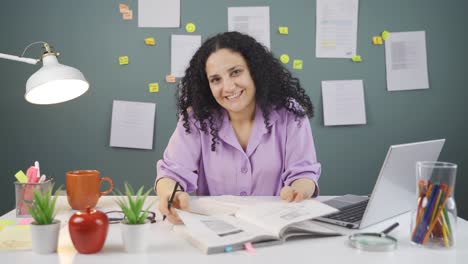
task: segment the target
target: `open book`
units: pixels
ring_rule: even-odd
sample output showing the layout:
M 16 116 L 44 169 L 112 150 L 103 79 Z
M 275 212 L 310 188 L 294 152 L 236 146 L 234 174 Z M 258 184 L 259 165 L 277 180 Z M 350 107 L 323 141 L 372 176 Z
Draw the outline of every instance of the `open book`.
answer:
M 279 244 L 291 238 L 304 237 L 316 237 L 337 236 L 341 234 L 315 223 L 310 220 L 316 217 L 332 213 L 338 210 L 315 200 L 307 200 L 299 203 L 288 203 L 283 201 L 267 202 L 254 202 L 252 206 L 241 205 L 235 213 L 231 214 L 223 214 L 205 215 L 183 211 L 178 211 L 179 216 L 184 223 L 185 227 L 175 227 L 175 231 L 181 233 L 195 246 L 207 254 L 219 253 L 227 251 L 244 249 L 244 244 L 250 242 L 255 247 L 260 247 L 275 244 Z

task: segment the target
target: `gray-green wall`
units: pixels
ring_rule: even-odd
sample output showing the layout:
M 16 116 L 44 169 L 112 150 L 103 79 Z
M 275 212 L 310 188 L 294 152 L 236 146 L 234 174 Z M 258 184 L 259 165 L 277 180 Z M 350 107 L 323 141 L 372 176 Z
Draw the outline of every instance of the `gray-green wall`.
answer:
M 301 81 L 316 107 L 316 114 L 312 122 L 318 157 L 324 167 L 320 182 L 321 194 L 370 193 L 389 145 L 438 138 L 448 139 L 439 159 L 459 164 L 456 195 L 460 215 L 468 219 L 468 197 L 464 192 L 468 184 L 466 175 L 468 171 L 466 106 L 468 75 L 466 68 L 468 58 L 466 47 L 468 41 L 466 33 L 468 2 L 464 0 L 361 0 L 359 5 L 358 52 L 363 58 L 363 63 L 353 63 L 346 59 L 315 59 L 315 0 L 237 0 L 181 0 L 181 26 L 193 21 L 203 38 L 227 30 L 227 6 L 270 6 L 271 26 L 271 45 L 274 55 L 288 53 L 291 58 L 303 58 L 304 70 L 291 70 Z M 184 26 L 175 29 L 137 28 L 138 1 L 118 0 L 17 0 L 3 2 L 0 20 L 0 52 L 19 55 L 29 43 L 40 40 L 49 42 L 61 53 L 60 62 L 79 68 L 90 82 L 90 91 L 79 99 L 63 104 L 48 106 L 31 105 L 24 100 L 24 89 L 27 78 L 40 67 L 12 61 L 0 60 L 0 156 L 0 215 L 14 208 L 14 174 L 20 169 L 25 170 L 35 160 L 41 161 L 42 172 L 53 175 L 59 184 L 64 184 L 64 172 L 73 169 L 96 169 L 113 178 L 117 187 L 121 187 L 125 179 L 135 186 L 143 185 L 150 187 L 154 181 L 156 160 L 160 159 L 176 122 L 174 98 L 175 84 L 164 83 L 164 77 L 170 70 L 170 34 L 185 34 Z M 371 45 L 371 37 L 385 30 L 396 32 L 426 30 L 426 36 L 430 89 L 416 91 L 390 92 L 386 90 L 384 47 Z M 114 99 L 157 103 L 153 150 L 140 150 L 109 147 L 110 126 L 112 103 Z M 324 127 L 320 84 L 321 80 L 364 79 L 367 125 L 359 126 Z M 119 3 L 127 3 L 134 12 L 134 20 L 123 21 L 117 7 Z M 160 82 L 160 93 L 150 94 L 147 87 L 148 82 Z M 145 46 L 142 40 L 147 37 L 156 37 L 157 45 L 153 47 Z M 277 35 L 277 27 L 282 25 L 289 26 L 289 36 Z M 130 56 L 130 65 L 119 66 L 118 57 L 122 55 Z M 37 45 L 27 52 L 26 57 L 37 57 L 41 49 Z

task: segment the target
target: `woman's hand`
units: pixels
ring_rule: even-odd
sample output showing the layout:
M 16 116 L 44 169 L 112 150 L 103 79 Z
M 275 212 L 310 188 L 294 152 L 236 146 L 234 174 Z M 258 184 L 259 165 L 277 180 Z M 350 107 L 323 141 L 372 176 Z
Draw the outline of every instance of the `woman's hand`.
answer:
M 290 202 L 294 201 L 295 202 L 299 202 L 309 198 L 314 194 L 316 186 L 315 187 L 315 182 L 309 179 L 303 178 L 294 181 L 291 185 L 292 186 L 284 186 L 281 190 L 280 195 L 281 199 Z
M 176 186 L 176 181 L 169 178 L 161 178 L 157 183 L 156 188 L 156 192 L 159 198 L 159 210 L 162 214 L 166 216 L 168 221 L 174 224 L 181 224 L 183 223 L 178 216 L 176 212 L 175 208 L 179 209 L 184 210 L 188 209 L 189 205 L 189 197 L 188 193 L 181 191 L 177 191 L 174 196 L 171 206 L 170 211 L 168 208 L 168 204 L 173 191 L 175 184 Z

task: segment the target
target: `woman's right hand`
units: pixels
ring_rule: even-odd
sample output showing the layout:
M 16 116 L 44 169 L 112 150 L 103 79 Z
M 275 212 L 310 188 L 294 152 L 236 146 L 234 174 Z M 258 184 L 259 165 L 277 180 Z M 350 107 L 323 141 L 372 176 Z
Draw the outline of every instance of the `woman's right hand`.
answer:
M 168 221 L 174 224 L 181 224 L 183 223 L 178 216 L 176 212 L 175 208 L 179 209 L 184 210 L 188 209 L 189 205 L 189 197 L 188 193 L 182 191 L 178 191 L 175 193 L 173 201 L 169 210 L 168 207 L 169 201 L 173 191 L 175 184 L 176 186 L 176 181 L 169 178 L 161 178 L 157 183 L 156 188 L 156 192 L 159 198 L 159 209 L 162 214 L 166 216 Z

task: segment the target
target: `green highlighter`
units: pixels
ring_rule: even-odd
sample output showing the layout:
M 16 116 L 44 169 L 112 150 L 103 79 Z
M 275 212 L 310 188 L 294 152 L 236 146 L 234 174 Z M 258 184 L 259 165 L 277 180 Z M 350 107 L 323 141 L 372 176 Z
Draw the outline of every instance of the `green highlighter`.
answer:
M 15 175 L 15 176 L 18 181 L 18 182 L 22 183 L 26 183 L 28 182 L 27 177 L 21 169 L 20 171 L 18 171 Z

